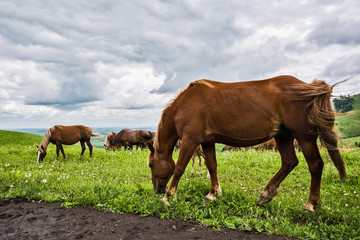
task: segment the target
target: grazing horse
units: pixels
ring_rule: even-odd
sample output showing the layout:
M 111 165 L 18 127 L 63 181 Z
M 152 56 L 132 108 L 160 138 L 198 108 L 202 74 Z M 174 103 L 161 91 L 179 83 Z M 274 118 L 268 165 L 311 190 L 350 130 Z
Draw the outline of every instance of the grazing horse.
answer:
M 116 133 L 114 132 L 109 132 L 106 137 L 105 140 L 104 147 L 107 152 L 110 148 L 110 146 L 116 135 Z
M 277 150 L 277 147 L 276 142 L 274 138 L 271 139 L 265 142 L 258 145 L 256 149 L 260 151 L 268 150 L 272 150 L 273 152 Z
M 80 156 L 81 158 L 85 150 L 85 141 L 88 146 L 90 151 L 90 157 L 92 157 L 92 150 L 93 148 L 90 141 L 90 138 L 98 135 L 93 133 L 91 128 L 82 125 L 66 126 L 59 125 L 55 125 L 46 131 L 46 132 L 42 139 L 40 146 L 37 146 L 37 151 L 38 155 L 37 162 L 41 162 L 45 158 L 46 154 L 46 150 L 49 143 L 56 144 L 56 151 L 57 155 L 56 160 L 60 159 L 59 158 L 59 149 L 62 153 L 65 160 L 66 156 L 62 144 L 68 145 L 72 145 L 80 141 L 82 149 L 82 151 Z
M 335 115 L 330 97 L 334 86 L 329 86 L 323 81 L 315 80 L 309 84 L 290 76 L 281 76 L 257 81 L 225 83 L 208 80 L 200 80 L 193 82 L 184 90 L 163 110 L 154 142 L 148 157 L 148 163 L 152 173 L 152 181 L 155 192 L 164 194 L 163 203 L 168 204 L 171 197 L 177 198 L 177 189 L 179 181 L 185 169 L 197 146 L 201 144 L 205 157 L 205 163 L 210 173 L 211 179 L 211 188 L 209 194 L 205 197 L 207 201 L 214 199 L 222 194 L 217 174 L 217 166 L 215 150 L 215 143 L 221 143 L 234 146 L 244 147 L 259 144 L 275 137 L 282 163 L 281 168 L 267 184 L 258 199 L 257 205 L 267 203 L 278 194 L 280 184 L 285 178 L 298 164 L 298 160 L 294 150 L 293 139 L 297 139 L 301 147 L 309 168 L 311 179 L 310 195 L 303 208 L 310 211 L 314 211 L 314 207 L 320 202 L 320 186 L 323 167 L 324 163 L 319 153 L 317 142 L 318 135 L 327 149 L 331 158 L 339 173 L 341 179 L 345 178 L 346 174 L 344 163 L 337 146 L 337 137 L 333 129 Z M 182 142 L 177 163 L 172 158 L 173 149 L 179 137 Z M 172 176 L 172 181 L 167 189 L 166 186 Z
M 153 134 L 149 131 L 143 130 L 139 130 L 123 129 L 117 134 L 112 142 L 111 147 L 113 149 L 121 149 L 122 145 L 125 148 L 132 149 L 134 144 L 136 147 L 140 146 L 142 150 L 147 144 L 147 141 L 153 138 Z

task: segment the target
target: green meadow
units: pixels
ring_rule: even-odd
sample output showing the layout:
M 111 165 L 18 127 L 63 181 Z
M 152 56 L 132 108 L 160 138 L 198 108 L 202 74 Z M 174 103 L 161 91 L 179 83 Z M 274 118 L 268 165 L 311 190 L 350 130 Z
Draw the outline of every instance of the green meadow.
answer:
M 196 163 L 196 174 L 191 178 L 189 165 L 179 184 L 178 200 L 167 207 L 160 202 L 162 196 L 154 193 L 151 182 L 151 173 L 146 161 L 148 150 L 106 152 L 101 148 L 95 148 L 93 159 L 89 158 L 88 148 L 83 157 L 79 158 L 81 148 L 79 144 L 64 147 L 68 158 L 64 160 L 60 154 L 60 159 L 56 161 L 55 145 L 49 144 L 48 154 L 42 163 L 35 162 L 37 157 L 34 144 L 41 142 L 41 136 L 5 131 L 0 131 L 0 198 L 22 197 L 29 200 L 44 201 L 61 201 L 63 207 L 81 206 L 118 213 L 135 213 L 142 216 L 151 215 L 161 218 L 190 220 L 204 225 L 211 226 L 218 232 L 222 226 L 233 229 L 284 235 L 301 239 L 360 239 L 360 169 L 359 164 L 360 148 L 341 152 L 347 168 L 348 177 L 340 182 L 337 172 L 326 151 L 322 150 L 322 155 L 325 163 L 321 189 L 322 205 L 314 214 L 301 209 L 309 196 L 310 174 L 302 152 L 298 153 L 299 165 L 292 171 L 281 185 L 279 194 L 269 203 L 261 206 L 256 206 L 255 202 L 267 182 L 280 168 L 280 157 L 278 153 L 269 151 L 259 152 L 252 150 L 244 152 L 217 152 L 219 180 L 224 194 L 216 201 L 205 205 L 204 196 L 209 192 L 210 182 L 206 176 L 206 167 L 202 173 Z M 173 158 L 177 160 L 177 151 Z

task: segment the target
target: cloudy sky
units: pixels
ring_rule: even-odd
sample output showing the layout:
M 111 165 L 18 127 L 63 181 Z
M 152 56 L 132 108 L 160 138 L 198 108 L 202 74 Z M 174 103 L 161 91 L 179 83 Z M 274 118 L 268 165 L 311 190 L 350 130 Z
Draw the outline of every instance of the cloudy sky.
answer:
M 82 124 L 94 127 L 144 127 L 157 125 L 162 110 L 168 101 L 192 81 L 205 78 L 228 82 L 261 79 L 283 74 L 292 75 L 308 83 L 314 79 L 322 79 L 331 84 L 350 78 L 347 82 L 336 87 L 334 95 L 360 94 L 360 0 L 281 1 L 256 0 L 252 1 L 194 0 L 175 1 L 155 0 L 149 1 L 101 0 L 97 1 L 71 0 L 42 1 L 38 0 L 0 0 L 0 129 L 13 128 L 48 128 L 56 124 L 70 125 Z

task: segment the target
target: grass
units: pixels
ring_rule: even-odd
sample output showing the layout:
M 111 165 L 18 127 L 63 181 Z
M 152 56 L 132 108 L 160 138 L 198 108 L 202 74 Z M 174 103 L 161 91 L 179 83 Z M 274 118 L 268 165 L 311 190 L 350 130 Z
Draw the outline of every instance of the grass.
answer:
M 179 184 L 178 194 L 179 200 L 166 207 L 160 202 L 161 196 L 152 191 L 151 174 L 146 162 L 147 151 L 135 150 L 129 151 L 106 152 L 102 149 L 95 147 L 93 159 L 88 158 L 88 148 L 83 157 L 79 160 L 80 145 L 64 146 L 68 159 L 56 161 L 55 145 L 49 145 L 48 154 L 41 164 L 36 163 L 35 147 L 30 145 L 2 144 L 0 148 L 0 199 L 18 196 L 33 200 L 60 201 L 66 207 L 76 206 L 89 207 L 119 213 L 134 213 L 142 215 L 153 215 L 161 218 L 190 220 L 219 229 L 220 227 L 285 235 L 302 239 L 360 239 L 359 223 L 360 215 L 360 194 L 359 150 L 341 151 L 347 165 L 348 177 L 343 181 L 339 181 L 337 172 L 326 153 L 322 152 L 325 163 L 321 192 L 323 204 L 314 214 L 301 209 L 309 194 L 310 176 L 303 154 L 299 153 L 299 165 L 292 171 L 281 185 L 279 194 L 269 204 L 256 206 L 257 197 L 267 182 L 276 173 L 280 166 L 280 155 L 275 152 L 259 152 L 252 150 L 245 152 L 218 152 L 218 173 L 223 193 L 221 198 L 206 205 L 203 199 L 210 189 L 210 182 L 206 177 L 206 171 L 200 173 L 197 165 L 195 177 L 190 176 L 190 166 L 186 171 Z M 177 152 L 173 156 L 177 160 Z
M 8 131 L 4 130 L 0 130 L 0 146 L 3 145 L 10 145 L 15 144 L 15 145 L 19 144 L 24 145 L 29 145 L 40 144 L 41 140 L 42 140 L 42 136 L 31 134 L 24 133 L 20 132 Z
M 338 132 L 341 132 L 346 138 L 350 138 L 358 136 L 360 136 L 360 95 L 356 95 L 352 97 L 354 98 L 353 110 L 343 114 L 339 114 L 336 118 L 336 122 L 335 122 Z

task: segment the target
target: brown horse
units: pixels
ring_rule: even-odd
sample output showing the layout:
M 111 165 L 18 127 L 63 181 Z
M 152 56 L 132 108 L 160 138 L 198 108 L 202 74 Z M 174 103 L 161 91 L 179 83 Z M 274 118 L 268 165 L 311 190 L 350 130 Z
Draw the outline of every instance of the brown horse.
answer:
M 268 150 L 272 150 L 273 152 L 277 150 L 277 147 L 276 142 L 274 138 L 271 139 L 258 145 L 256 149 L 260 151 Z
M 303 208 L 312 211 L 320 200 L 320 186 L 323 167 L 323 163 L 316 143 L 318 136 L 326 147 L 332 160 L 339 172 L 340 179 L 344 178 L 346 174 L 344 163 L 337 147 L 337 136 L 333 130 L 334 116 L 333 106 L 330 99 L 332 88 L 323 81 L 314 80 L 310 85 L 290 76 L 280 76 L 265 80 L 231 83 L 224 83 L 208 80 L 199 80 L 192 83 L 175 98 L 163 111 L 156 135 L 153 147 L 148 157 L 148 162 L 151 169 L 153 186 L 156 193 L 166 193 L 162 200 L 167 204 L 172 196 L 177 197 L 177 189 L 179 181 L 195 149 L 201 144 L 205 157 L 205 163 L 211 175 L 211 187 L 210 192 L 205 198 L 211 201 L 222 194 L 217 174 L 217 166 L 215 150 L 215 143 L 222 143 L 234 146 L 249 146 L 259 144 L 275 137 L 282 162 L 281 168 L 267 184 L 258 199 L 257 204 L 265 204 L 278 194 L 280 184 L 298 163 L 293 144 L 294 137 L 298 140 L 309 167 L 311 178 L 310 196 Z M 179 138 L 182 140 L 177 165 L 171 157 L 174 146 Z M 166 186 L 172 176 L 172 180 L 166 191 Z
M 147 144 L 147 141 L 153 138 L 153 134 L 149 131 L 145 130 L 139 130 L 123 129 L 117 134 L 112 142 L 111 147 L 113 149 L 121 149 L 121 147 L 132 149 L 134 145 L 137 147 L 141 147 L 142 150 Z
M 92 157 L 92 150 L 93 148 L 90 141 L 90 138 L 99 135 L 94 134 L 91 128 L 85 126 L 79 125 L 69 126 L 55 125 L 46 131 L 45 135 L 44 135 L 40 146 L 37 146 L 37 151 L 38 155 L 37 162 L 41 162 L 45 158 L 46 154 L 46 150 L 49 143 L 56 144 L 56 151 L 57 155 L 56 160 L 60 159 L 59 158 L 59 149 L 62 153 L 65 160 L 66 156 L 62 144 L 68 145 L 72 145 L 80 141 L 82 149 L 82 151 L 80 156 L 81 158 L 85 150 L 85 141 L 88 146 L 90 151 L 90 157 Z
M 110 148 L 110 146 L 116 135 L 116 133 L 114 132 L 109 132 L 106 137 L 105 139 L 104 146 L 104 147 L 107 152 Z

